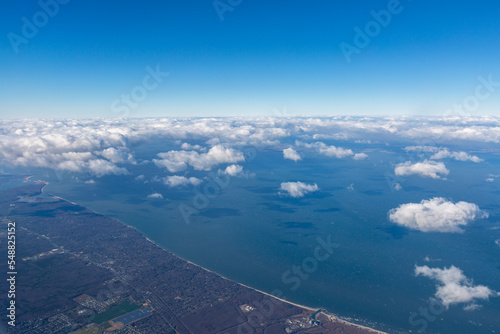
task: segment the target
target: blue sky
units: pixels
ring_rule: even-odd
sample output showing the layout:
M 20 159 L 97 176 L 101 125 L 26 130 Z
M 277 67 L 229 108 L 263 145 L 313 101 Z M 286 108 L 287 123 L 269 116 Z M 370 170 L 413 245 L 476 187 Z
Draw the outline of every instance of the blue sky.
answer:
M 273 116 L 286 115 L 381 114 L 430 115 L 445 114 L 448 109 L 474 95 L 481 77 L 500 81 L 499 4 L 495 1 L 416 1 L 402 0 L 398 6 L 391 1 L 297 1 L 293 2 L 220 0 L 218 4 L 232 9 L 218 14 L 213 1 L 144 1 L 140 2 L 106 1 L 65 1 L 53 17 L 39 13 L 43 10 L 38 1 L 12 2 L 5 3 L 0 26 L 3 36 L 0 51 L 2 73 L 0 111 L 2 118 L 33 117 L 200 116 L 258 115 Z M 343 42 L 355 46 L 355 26 L 363 30 L 375 20 L 371 13 L 393 8 L 389 23 L 373 32 L 368 45 L 360 47 L 348 62 L 340 46 Z M 500 86 L 468 110 L 469 115 L 500 114 Z M 169 73 L 156 85 L 152 78 L 145 79 L 151 89 L 145 89 L 143 82 L 148 73 L 147 67 Z M 23 36 L 24 16 L 32 24 L 35 16 L 39 21 L 38 32 Z M 138 99 L 127 105 L 122 98 L 134 90 Z

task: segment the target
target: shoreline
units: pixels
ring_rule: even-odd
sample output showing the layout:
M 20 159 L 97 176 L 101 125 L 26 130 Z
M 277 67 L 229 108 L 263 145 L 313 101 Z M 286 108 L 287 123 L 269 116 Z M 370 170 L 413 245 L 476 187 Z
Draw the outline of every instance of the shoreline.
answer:
M 108 217 L 116 221 L 126 227 L 133 229 L 149 242 L 160 249 L 169 253 L 185 262 L 197 267 L 203 270 L 214 274 L 221 278 L 267 296 L 274 298 L 284 303 L 312 312 L 318 312 L 324 314 L 330 321 L 334 321 L 355 327 L 370 331 L 371 332 L 379 334 L 389 334 L 386 332 L 382 331 L 356 323 L 345 320 L 334 314 L 327 311 L 323 308 L 316 308 L 292 302 L 258 289 L 233 280 L 219 273 L 204 267 L 180 256 L 156 242 L 152 240 L 141 231 L 135 227 L 127 224 L 113 217 L 111 217 L 95 211 L 85 206 L 82 207 L 96 214 Z M 26 177 L 24 182 L 28 182 L 43 183 L 44 185 L 39 192 L 44 195 L 44 189 L 50 182 L 39 180 L 34 181 L 29 180 L 32 176 Z M 81 205 L 61 197 L 48 193 L 45 194 L 51 197 L 62 200 L 71 204 L 81 206 Z
M 323 308 L 315 308 L 308 306 L 292 302 L 288 300 L 272 295 L 272 294 L 230 279 L 217 272 L 211 270 L 193 262 L 189 260 L 185 259 L 162 246 L 152 240 L 135 227 L 128 225 L 115 218 L 111 217 L 125 226 L 133 229 L 150 242 L 157 247 L 161 248 L 161 249 L 170 253 L 180 259 L 188 263 L 201 269 L 214 274 L 223 279 L 247 288 L 251 290 L 276 299 L 284 303 L 295 306 L 304 310 L 322 313 L 330 319 L 330 321 L 334 321 L 345 324 L 355 327 L 361 328 L 378 334 L 389 334 L 386 332 L 382 331 L 356 323 L 345 320 L 334 314 L 327 311 Z

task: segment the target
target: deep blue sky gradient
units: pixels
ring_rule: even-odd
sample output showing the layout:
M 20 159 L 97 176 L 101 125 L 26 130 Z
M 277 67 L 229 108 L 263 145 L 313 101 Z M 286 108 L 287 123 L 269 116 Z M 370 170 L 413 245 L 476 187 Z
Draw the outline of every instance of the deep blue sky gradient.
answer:
M 160 68 L 171 74 L 127 115 L 136 116 L 317 115 L 348 114 L 443 114 L 452 106 L 472 94 L 479 83 L 477 77 L 491 75 L 500 82 L 500 4 L 497 0 L 459 1 L 401 0 L 402 9 L 359 54 L 353 54 L 351 63 L 347 62 L 339 46 L 341 42 L 353 44 L 355 26 L 362 28 L 373 19 L 369 11 L 386 9 L 389 1 L 278 1 L 244 0 L 220 20 L 212 1 L 79 1 L 73 0 L 59 8 L 59 12 L 32 38 L 15 53 L 8 37 L 9 32 L 21 35 L 22 17 L 32 18 L 41 9 L 37 1 L 4 1 L 0 22 L 1 44 L 0 118 L 32 117 L 120 117 L 111 108 L 112 102 L 142 82 L 147 66 Z M 500 114 L 500 86 L 470 114 Z

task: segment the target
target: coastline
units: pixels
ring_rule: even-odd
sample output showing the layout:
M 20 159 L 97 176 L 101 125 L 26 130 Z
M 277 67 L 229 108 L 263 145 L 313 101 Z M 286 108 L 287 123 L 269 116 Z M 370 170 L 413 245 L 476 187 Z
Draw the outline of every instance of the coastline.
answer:
M 326 311 L 322 308 L 315 308 L 308 306 L 292 302 L 282 298 L 280 298 L 264 291 L 255 288 L 233 280 L 224 276 L 217 272 L 211 270 L 181 257 L 174 253 L 152 240 L 135 227 L 128 225 L 115 218 L 111 218 L 126 226 L 133 229 L 139 233 L 152 244 L 161 249 L 170 253 L 176 257 L 186 262 L 203 270 L 214 274 L 223 279 L 234 283 L 247 288 L 254 291 L 262 294 L 276 299 L 284 303 L 295 306 L 304 310 L 314 312 L 319 312 L 323 314 L 331 320 L 348 325 L 370 331 L 371 332 L 379 334 L 389 334 L 386 332 L 382 331 L 356 323 L 345 320 L 334 314 Z
M 345 320 L 334 314 L 326 311 L 322 308 L 316 308 L 292 302 L 278 297 L 266 292 L 244 284 L 233 280 L 218 273 L 184 258 L 174 253 L 158 243 L 152 240 L 141 231 L 135 227 L 127 224 L 113 217 L 110 217 L 95 211 L 87 207 L 84 208 L 98 215 L 105 216 L 116 221 L 125 227 L 132 228 L 149 242 L 162 250 L 167 252 L 183 261 L 199 268 L 202 270 L 212 273 L 221 278 L 244 287 L 251 290 L 276 299 L 284 303 L 297 307 L 306 311 L 322 313 L 324 315 L 330 320 L 369 331 L 373 333 L 382 334 L 388 334 L 388 333 L 356 323 Z M 30 180 L 31 176 L 26 177 L 24 182 L 31 182 L 44 184 L 40 190 L 40 194 L 45 194 L 50 197 L 65 201 L 74 205 L 79 205 L 79 204 L 58 196 L 48 193 L 44 193 L 44 189 L 50 182 L 39 180 Z

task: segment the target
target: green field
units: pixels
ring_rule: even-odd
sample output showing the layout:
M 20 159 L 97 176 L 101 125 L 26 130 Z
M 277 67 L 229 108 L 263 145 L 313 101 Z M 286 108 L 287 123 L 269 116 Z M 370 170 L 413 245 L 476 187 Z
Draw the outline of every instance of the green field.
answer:
M 114 307 L 113 307 L 106 311 L 102 313 L 96 314 L 92 320 L 94 323 L 101 324 L 115 318 L 131 312 L 136 310 L 140 308 L 140 306 L 131 303 L 127 301 L 124 302 Z

